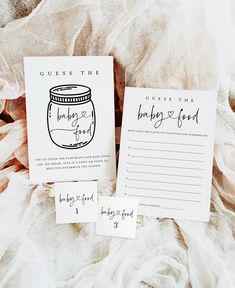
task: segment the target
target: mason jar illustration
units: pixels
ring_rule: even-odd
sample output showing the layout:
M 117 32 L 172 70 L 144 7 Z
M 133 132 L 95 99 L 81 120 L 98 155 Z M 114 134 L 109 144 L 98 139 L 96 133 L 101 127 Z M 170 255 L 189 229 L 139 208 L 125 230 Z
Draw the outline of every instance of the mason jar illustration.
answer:
M 50 101 L 48 105 L 47 117 L 48 131 L 51 139 L 54 144 L 62 148 L 69 149 L 76 149 L 84 147 L 91 142 L 94 136 L 96 124 L 95 108 L 91 98 L 91 90 L 88 86 L 73 84 L 66 85 L 62 85 L 56 86 L 50 89 Z

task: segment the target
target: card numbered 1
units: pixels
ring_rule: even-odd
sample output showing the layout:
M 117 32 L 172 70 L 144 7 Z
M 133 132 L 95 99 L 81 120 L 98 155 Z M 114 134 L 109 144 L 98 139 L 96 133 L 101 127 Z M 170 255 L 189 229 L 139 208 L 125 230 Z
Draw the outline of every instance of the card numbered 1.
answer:
M 71 223 L 94 222 L 97 220 L 97 181 L 85 181 L 83 182 L 61 182 L 55 183 L 55 195 L 56 217 L 56 223 L 59 224 Z
M 135 238 L 136 231 L 137 209 L 138 204 L 137 199 L 118 197 L 114 197 L 100 196 L 98 199 L 98 216 L 96 224 L 96 234 L 117 237 L 131 238 Z

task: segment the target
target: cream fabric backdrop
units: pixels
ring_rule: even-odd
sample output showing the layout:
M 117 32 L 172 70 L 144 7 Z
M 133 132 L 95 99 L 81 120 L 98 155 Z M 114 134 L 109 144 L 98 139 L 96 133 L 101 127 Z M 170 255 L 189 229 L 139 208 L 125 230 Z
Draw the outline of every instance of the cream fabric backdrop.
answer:
M 190 0 L 122 1 L 102 0 L 98 1 L 72 0 L 44 0 L 30 13 L 39 1 L 11 1 L 5 0 L 1 2 L 0 57 L 0 113 L 0 165 L 0 287 L 35 288 L 71 287 L 124 288 L 146 287 L 167 288 L 176 287 L 215 288 L 235 288 L 235 244 L 234 240 L 235 200 L 235 116 L 231 108 L 235 106 L 235 70 L 234 61 L 235 51 L 234 2 L 223 0 Z M 124 239 L 94 236 L 94 224 L 55 225 L 55 213 L 53 193 L 53 185 L 28 186 L 28 169 L 23 70 L 22 57 L 36 55 L 113 55 L 115 59 L 115 76 L 116 94 L 121 108 L 122 106 L 124 86 L 150 87 L 184 89 L 216 89 L 218 93 L 217 115 L 210 223 L 141 217 L 138 220 L 137 235 L 134 241 Z M 110 195 L 115 191 L 115 183 L 99 181 L 99 194 Z M 27 17 L 5 24 L 9 21 L 29 13 Z

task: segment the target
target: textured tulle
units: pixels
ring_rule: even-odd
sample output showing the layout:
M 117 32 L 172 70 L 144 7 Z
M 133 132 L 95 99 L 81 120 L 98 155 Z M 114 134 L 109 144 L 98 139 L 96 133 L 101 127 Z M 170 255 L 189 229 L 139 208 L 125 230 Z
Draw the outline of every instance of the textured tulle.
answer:
M 0 287 L 35 288 L 71 287 L 122 288 L 151 287 L 162 288 L 189 287 L 200 288 L 205 287 L 230 288 L 235 287 L 235 244 L 234 240 L 235 212 L 235 115 L 231 108 L 235 106 L 235 68 L 234 64 L 235 38 L 234 22 L 232 22 L 234 2 L 230 1 L 208 0 L 190 1 L 186 0 L 126 1 L 102 0 L 98 1 L 62 0 L 43 0 L 27 17 L 13 21 L 0 30 L 0 124 Z M 25 102 L 23 70 L 23 56 L 44 56 L 45 55 L 113 55 L 115 60 L 115 91 L 118 107 L 122 109 L 125 86 L 184 89 L 212 89 L 218 91 L 217 118 L 216 122 L 210 223 L 138 217 L 136 240 L 95 236 L 94 224 L 55 225 L 55 211 L 53 193 L 53 184 L 33 186 L 28 185 L 28 169 Z M 112 195 L 115 191 L 115 182 L 99 181 L 99 194 Z M 9 1 L 5 1 L 3 24 L 9 19 L 16 18 L 11 14 L 13 7 Z M 18 1 L 27 3 L 27 9 L 35 6 L 36 1 Z

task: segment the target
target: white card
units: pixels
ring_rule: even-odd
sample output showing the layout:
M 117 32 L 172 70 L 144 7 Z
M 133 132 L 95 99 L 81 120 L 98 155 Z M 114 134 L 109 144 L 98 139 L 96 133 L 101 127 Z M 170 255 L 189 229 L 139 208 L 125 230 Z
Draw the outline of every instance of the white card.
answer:
M 129 238 L 135 238 L 136 227 L 137 211 L 137 199 L 126 198 L 112 197 L 100 196 L 98 199 L 98 218 L 96 224 L 96 234 L 109 236 Z
M 132 197 L 139 199 L 139 205 L 138 214 L 143 215 L 161 217 L 179 218 L 205 221 L 209 220 L 212 172 L 214 132 L 216 105 L 216 91 L 163 90 L 142 88 L 126 88 L 125 95 L 121 139 L 117 187 L 117 196 Z
M 83 56 L 62 57 L 28 57 L 24 58 L 27 117 L 29 152 L 29 170 L 31 183 L 100 179 L 101 178 L 111 179 L 115 178 L 115 144 L 113 66 L 113 57 L 105 56 Z
M 55 195 L 56 217 L 56 223 L 59 224 L 68 223 L 91 222 L 95 222 L 97 219 L 97 181 L 90 181 L 88 182 L 61 182 L 55 183 Z

